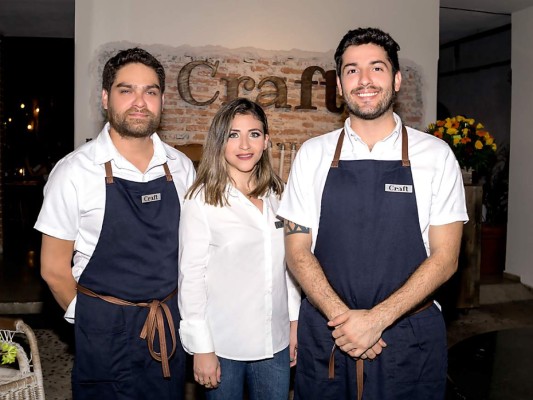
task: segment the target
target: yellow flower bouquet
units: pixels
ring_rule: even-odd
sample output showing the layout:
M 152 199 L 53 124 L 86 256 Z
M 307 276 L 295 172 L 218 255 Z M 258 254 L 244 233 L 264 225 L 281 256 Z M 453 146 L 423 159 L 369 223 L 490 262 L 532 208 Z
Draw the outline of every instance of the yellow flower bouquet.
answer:
M 444 140 L 450 146 L 456 157 L 459 163 L 461 168 L 468 170 L 474 170 L 479 177 L 489 175 L 496 158 L 497 146 L 492 135 L 487 131 L 481 123 L 477 122 L 473 119 L 459 115 L 443 120 L 438 120 L 434 123 L 428 125 L 426 132 Z

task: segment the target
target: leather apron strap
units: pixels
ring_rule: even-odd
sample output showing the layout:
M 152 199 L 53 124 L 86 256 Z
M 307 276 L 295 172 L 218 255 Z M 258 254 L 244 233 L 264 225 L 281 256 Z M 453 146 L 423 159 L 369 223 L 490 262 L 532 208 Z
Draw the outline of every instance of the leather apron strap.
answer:
M 140 335 L 141 339 L 146 339 L 150 355 L 156 360 L 162 363 L 163 376 L 166 378 L 170 377 L 169 359 L 175 353 L 176 347 L 176 334 L 171 313 L 169 308 L 165 303 L 177 293 L 177 288 L 162 300 L 154 300 L 147 302 L 134 303 L 111 296 L 98 294 L 78 284 L 77 291 L 91 297 L 98 298 L 112 304 L 123 306 L 132 306 L 150 308 Z M 168 325 L 172 342 L 172 349 L 169 355 L 166 340 L 164 319 Z M 158 334 L 160 348 L 160 352 L 154 351 L 154 345 L 156 333 Z
M 363 388 L 363 383 L 364 361 L 360 358 L 357 358 L 356 361 L 357 398 L 357 400 L 362 400 Z M 329 361 L 328 372 L 328 379 L 334 379 L 335 375 L 334 365 L 335 363 L 334 354 L 337 347 L 334 343 L 331 353 Z

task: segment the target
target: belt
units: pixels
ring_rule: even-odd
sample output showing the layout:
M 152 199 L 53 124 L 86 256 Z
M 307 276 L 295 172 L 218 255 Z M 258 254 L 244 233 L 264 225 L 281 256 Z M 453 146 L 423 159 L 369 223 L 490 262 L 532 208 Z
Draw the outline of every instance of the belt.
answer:
M 356 361 L 356 372 L 357 394 L 357 400 L 361 400 L 363 393 L 363 380 L 364 364 L 364 360 L 359 357 Z M 328 376 L 329 379 L 334 379 L 335 374 L 334 371 L 334 354 L 337 347 L 334 343 L 331 353 L 329 361 Z M 408 315 L 409 316 L 416 314 L 430 307 L 433 303 L 433 301 L 429 301 L 425 303 L 420 307 Z
M 98 294 L 78 284 L 77 287 L 78 292 L 82 293 L 91 297 L 97 298 L 116 305 L 127 306 L 133 306 L 149 308 L 149 311 L 140 335 L 141 339 L 147 340 L 147 343 L 150 355 L 156 360 L 162 363 L 163 376 L 166 378 L 170 377 L 169 359 L 175 353 L 176 347 L 176 335 L 171 312 L 165 302 L 174 296 L 178 290 L 177 288 L 161 301 L 155 299 L 149 302 L 134 303 L 111 296 Z M 172 341 L 172 351 L 168 355 L 165 333 L 164 316 L 169 328 Z M 154 343 L 157 332 L 160 345 L 160 352 L 154 351 Z

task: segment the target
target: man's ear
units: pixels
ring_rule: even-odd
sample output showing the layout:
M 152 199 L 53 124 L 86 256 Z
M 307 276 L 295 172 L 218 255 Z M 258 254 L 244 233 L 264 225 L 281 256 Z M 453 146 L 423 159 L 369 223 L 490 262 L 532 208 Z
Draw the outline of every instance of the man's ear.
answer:
M 337 84 L 337 88 L 339 96 L 341 96 L 342 98 L 343 95 L 341 81 L 339 76 L 336 77 Z
M 401 86 L 402 76 L 400 71 L 397 71 L 394 78 L 394 89 L 397 93 L 399 91 Z
M 108 108 L 108 94 L 107 90 L 103 89 L 102 92 L 102 106 L 106 111 Z

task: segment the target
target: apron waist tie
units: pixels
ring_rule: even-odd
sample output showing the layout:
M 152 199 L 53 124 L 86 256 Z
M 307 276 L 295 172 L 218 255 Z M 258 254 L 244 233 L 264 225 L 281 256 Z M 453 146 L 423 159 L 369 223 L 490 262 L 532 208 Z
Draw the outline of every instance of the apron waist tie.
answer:
M 357 400 L 362 400 L 363 390 L 363 381 L 364 363 L 363 359 L 359 358 L 356 361 L 356 373 L 357 395 Z M 334 379 L 335 375 L 334 368 L 335 361 L 334 360 L 334 354 L 337 347 L 334 343 L 331 353 L 329 361 L 328 370 L 328 379 Z M 430 307 L 433 303 L 432 299 L 408 315 L 409 316 L 416 314 Z
M 169 359 L 175 353 L 176 347 L 176 335 L 171 312 L 165 302 L 174 296 L 177 292 L 177 288 L 161 301 L 157 300 L 153 300 L 149 302 L 134 303 L 111 296 L 98 294 L 78 284 L 77 287 L 78 292 L 82 293 L 91 297 L 97 298 L 116 305 L 127 306 L 133 306 L 149 308 L 149 311 L 140 335 L 141 339 L 147 340 L 147 343 L 150 355 L 156 360 L 162 363 L 163 376 L 166 378 L 170 377 Z M 169 355 L 166 342 L 164 320 L 164 316 L 169 328 L 172 341 L 172 350 Z M 160 352 L 154 351 L 154 343 L 157 332 L 160 345 Z

